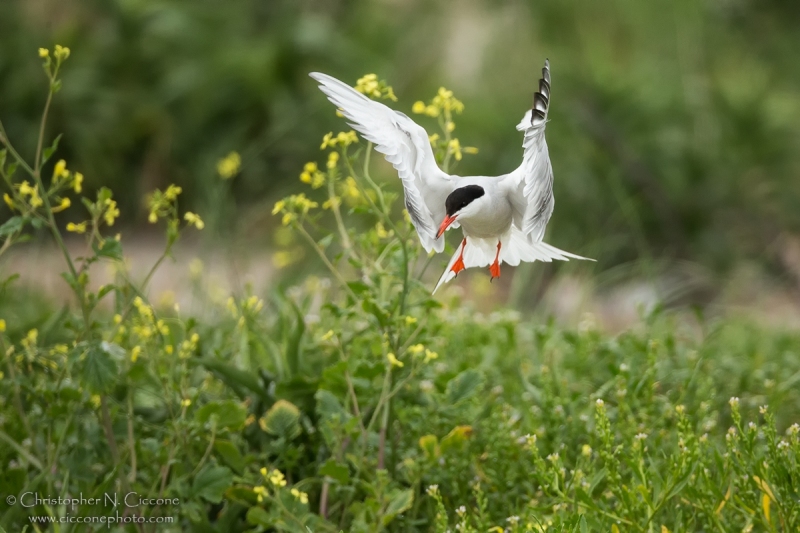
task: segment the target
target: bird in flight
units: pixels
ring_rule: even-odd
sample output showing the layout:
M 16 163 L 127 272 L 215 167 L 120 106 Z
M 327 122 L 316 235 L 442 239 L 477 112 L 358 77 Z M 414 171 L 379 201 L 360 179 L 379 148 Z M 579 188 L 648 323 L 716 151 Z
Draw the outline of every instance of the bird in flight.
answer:
M 492 279 L 500 276 L 500 265 L 504 263 L 515 266 L 522 262 L 587 259 L 551 246 L 543 241 L 546 226 L 554 210 L 553 175 L 545 135 L 551 84 L 549 61 L 546 60 L 533 104 L 516 128 L 524 134 L 522 164 L 512 172 L 498 176 L 456 176 L 445 173 L 437 165 L 427 132 L 406 115 L 368 98 L 341 81 L 322 73 L 309 73 L 322 91 L 359 133 L 375 147 L 397 171 L 404 187 L 405 205 L 423 246 L 428 251 L 442 252 L 444 248 L 443 234 L 450 228 L 462 227 L 463 238 L 435 287 L 433 293 L 468 267 L 488 267 Z

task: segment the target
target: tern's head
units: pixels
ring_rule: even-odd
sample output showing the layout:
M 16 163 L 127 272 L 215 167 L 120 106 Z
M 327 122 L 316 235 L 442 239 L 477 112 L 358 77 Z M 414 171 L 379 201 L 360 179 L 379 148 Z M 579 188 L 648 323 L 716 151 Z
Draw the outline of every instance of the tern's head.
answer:
M 484 196 L 485 192 L 483 188 L 477 185 L 469 185 L 455 189 L 445 200 L 446 215 L 440 226 L 439 230 L 437 234 L 437 238 L 461 215 L 468 210 L 475 200 Z
M 469 185 L 455 189 L 447 198 L 445 204 L 447 216 L 455 216 L 468 206 L 475 200 L 485 195 L 485 192 L 483 188 L 477 185 Z

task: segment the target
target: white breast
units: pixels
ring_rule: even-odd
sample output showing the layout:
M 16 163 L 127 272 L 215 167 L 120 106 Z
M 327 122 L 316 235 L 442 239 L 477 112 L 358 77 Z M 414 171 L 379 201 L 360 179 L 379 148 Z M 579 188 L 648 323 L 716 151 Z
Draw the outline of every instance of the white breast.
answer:
M 484 196 L 475 200 L 463 210 L 457 219 L 467 237 L 473 236 L 481 238 L 498 237 L 508 231 L 512 222 L 512 207 L 506 196 L 496 185 L 497 178 L 466 178 L 483 187 L 486 192 Z

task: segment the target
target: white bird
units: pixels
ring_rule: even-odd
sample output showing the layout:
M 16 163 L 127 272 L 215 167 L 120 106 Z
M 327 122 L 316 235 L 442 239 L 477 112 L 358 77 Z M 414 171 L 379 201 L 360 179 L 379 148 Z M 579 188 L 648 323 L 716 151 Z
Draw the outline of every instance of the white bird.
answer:
M 310 73 L 322 91 L 349 121 L 351 126 L 375 146 L 396 169 L 404 187 L 406 207 L 424 248 L 441 252 L 444 248 L 443 233 L 450 227 L 462 227 L 463 238 L 433 292 L 466 268 L 489 266 L 491 278 L 500 277 L 500 266 L 503 262 L 516 267 L 520 262 L 587 259 L 556 248 L 543 242 L 544 230 L 554 210 L 553 175 L 544 133 L 550 98 L 550 68 L 546 59 L 532 109 L 528 110 L 516 129 L 524 133 L 522 164 L 512 172 L 497 177 L 479 176 L 461 177 L 445 173 L 437 166 L 427 132 L 406 115 L 368 98 L 341 81 L 322 73 Z

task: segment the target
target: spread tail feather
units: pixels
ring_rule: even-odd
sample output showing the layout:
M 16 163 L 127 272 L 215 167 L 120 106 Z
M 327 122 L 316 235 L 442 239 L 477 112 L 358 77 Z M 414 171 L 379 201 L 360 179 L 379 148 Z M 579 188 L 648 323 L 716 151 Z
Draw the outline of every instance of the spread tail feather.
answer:
M 512 225 L 511 231 L 501 237 L 501 247 L 498 261 L 515 267 L 521 262 L 530 262 L 537 261 L 550 262 L 554 260 L 570 261 L 568 259 L 594 260 L 564 251 L 543 242 L 530 242 L 522 231 Z M 487 267 L 494 262 L 497 251 L 497 240 L 471 237 L 466 237 L 462 255 L 462 244 L 459 244 L 455 252 L 432 292 L 435 293 L 441 286 L 457 276 L 453 268 L 459 257 L 463 257 L 463 268 L 480 267 Z

